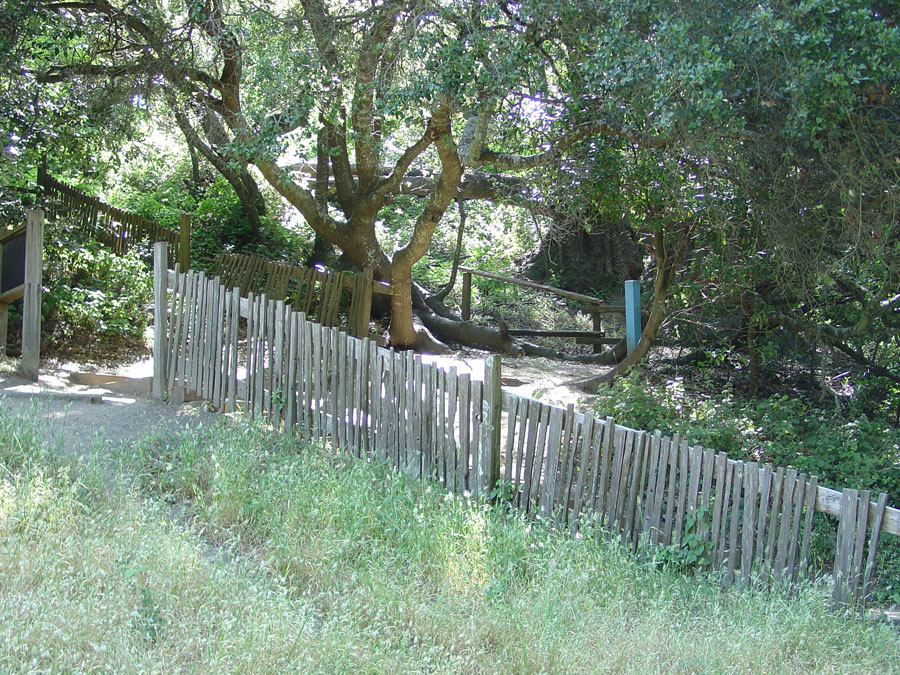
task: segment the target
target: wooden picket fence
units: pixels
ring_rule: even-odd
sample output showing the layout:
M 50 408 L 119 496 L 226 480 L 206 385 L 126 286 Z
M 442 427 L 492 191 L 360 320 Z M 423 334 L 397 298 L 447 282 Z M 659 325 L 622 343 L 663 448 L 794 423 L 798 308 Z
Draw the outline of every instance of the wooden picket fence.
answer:
M 109 205 L 61 182 L 49 175 L 44 166 L 39 166 L 37 184 L 42 190 L 45 207 L 50 220 L 55 221 L 58 216 L 64 216 L 74 223 L 76 227 L 120 255 L 124 254 L 136 246 L 143 245 L 149 250 L 151 242 L 164 241 L 169 245 L 169 265 L 173 265 L 180 260 L 184 267 L 189 249 L 190 235 L 189 219 L 183 219 L 181 230 L 171 229 L 143 217 Z
M 174 273 L 162 287 L 172 291 L 166 302 L 159 305 L 160 349 L 155 360 L 161 390 L 178 397 L 184 391 L 196 394 L 220 410 L 242 409 L 252 416 L 295 432 L 305 439 L 321 439 L 327 436 L 356 455 L 386 460 L 416 476 L 428 476 L 444 482 L 451 490 L 487 494 L 490 484 L 487 474 L 478 472 L 485 432 L 492 438 L 482 419 L 486 398 L 482 382 L 424 364 L 411 352 L 399 353 L 379 347 L 374 340 L 354 338 L 342 329 L 320 325 L 282 301 L 251 293 L 243 299 L 237 287 L 229 288 L 203 273 L 190 271 L 186 274 Z M 157 287 L 157 301 L 166 293 Z
M 679 546 L 689 535 L 710 569 L 722 569 L 726 583 L 740 582 L 744 585 L 762 577 L 793 581 L 802 575 L 808 553 L 818 480 L 795 471 L 729 459 L 727 454 L 688 445 L 687 441 L 623 427 L 610 418 L 599 420 L 537 401 L 506 395 L 509 406 L 504 478 L 514 486 L 517 506 L 569 528 L 573 535 L 588 522 L 595 533 L 615 533 L 631 551 L 643 540 L 653 546 Z
M 226 288 L 238 287 L 241 297 L 247 297 L 249 293 L 265 295 L 269 300 L 282 300 L 324 326 L 335 326 L 342 322 L 346 324 L 351 335 L 358 337 L 368 337 L 373 293 L 391 295 L 391 285 L 373 281 L 372 269 L 366 269 L 360 274 L 307 268 L 280 262 L 274 262 L 257 255 L 222 253 L 215 258 L 213 268 Z
M 438 367 L 409 352 L 399 353 L 313 321 L 289 304 L 254 292 L 242 299 L 239 287 L 228 287 L 200 273 L 165 273 L 165 247 L 156 250 L 156 309 L 155 392 L 193 391 L 220 410 L 241 410 L 309 440 L 325 439 L 359 457 L 388 461 L 397 469 L 441 483 L 448 490 L 483 497 L 505 493 L 515 506 L 579 537 L 615 538 L 633 551 L 640 547 L 699 550 L 705 568 L 720 571 L 724 583 L 746 586 L 772 582 L 792 583 L 811 574 L 808 557 L 814 522 L 823 512 L 839 516 L 834 599 L 842 604 L 863 605 L 870 592 L 879 537 L 884 532 L 900 535 L 900 512 L 886 505 L 886 494 L 871 504 L 869 492 L 831 490 L 793 469 L 740 461 L 673 437 L 630 429 L 614 422 L 500 391 L 500 357 L 487 357 L 484 382 L 451 368 Z

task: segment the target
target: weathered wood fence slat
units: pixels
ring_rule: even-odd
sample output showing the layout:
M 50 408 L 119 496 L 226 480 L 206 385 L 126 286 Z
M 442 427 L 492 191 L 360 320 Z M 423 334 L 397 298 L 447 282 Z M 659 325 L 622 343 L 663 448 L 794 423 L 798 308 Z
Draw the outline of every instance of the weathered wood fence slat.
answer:
M 329 327 L 345 324 L 350 335 L 360 338 L 369 336 L 369 327 L 373 292 L 390 296 L 391 286 L 373 281 L 373 270 L 367 269 L 360 274 L 354 274 L 301 267 L 287 263 L 270 261 L 258 255 L 223 253 L 214 258 L 214 268 L 226 287 L 238 287 L 240 295 L 245 297 L 251 292 L 264 294 L 270 299 L 286 301 L 296 311 L 300 311 L 320 324 Z
M 75 223 L 76 227 L 86 234 L 112 249 L 117 255 L 123 255 L 136 246 L 143 245 L 149 249 L 151 244 L 161 241 L 167 242 L 167 257 L 169 266 L 180 263 L 182 270 L 189 265 L 190 229 L 190 217 L 183 216 L 179 230 L 168 228 L 150 220 L 114 207 L 71 187 L 49 175 L 43 166 L 38 166 L 37 184 L 42 190 L 50 220 L 55 221 L 59 215 L 64 215 Z
M 449 491 L 487 497 L 502 479 L 515 506 L 577 536 L 616 539 L 632 551 L 643 545 L 701 551 L 699 563 L 721 573 L 724 583 L 752 586 L 773 582 L 792 583 L 810 574 L 807 560 L 816 511 L 839 515 L 834 599 L 841 604 L 863 604 L 870 591 L 880 533 L 900 534 L 900 511 L 887 507 L 885 494 L 872 503 L 868 492 L 828 490 L 797 470 L 742 461 L 691 444 L 679 437 L 634 430 L 615 423 L 499 390 L 500 358 L 489 357 L 483 382 L 453 368 L 441 368 L 410 352 L 396 352 L 313 321 L 289 303 L 250 291 L 244 299 L 234 276 L 226 285 L 199 272 L 176 273 L 154 283 L 158 294 L 171 290 L 172 296 L 157 303 L 157 362 L 166 389 L 176 397 L 188 390 L 205 397 L 219 410 L 234 410 L 237 402 L 250 414 L 307 440 L 325 439 L 358 457 L 390 462 L 397 470 L 438 481 Z

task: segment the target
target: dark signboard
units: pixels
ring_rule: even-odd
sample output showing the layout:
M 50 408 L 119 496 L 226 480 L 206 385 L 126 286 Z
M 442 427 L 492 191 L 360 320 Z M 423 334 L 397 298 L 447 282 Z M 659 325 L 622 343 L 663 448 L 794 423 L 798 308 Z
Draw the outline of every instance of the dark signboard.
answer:
M 2 243 L 2 259 L 0 259 L 0 297 L 15 289 L 24 285 L 25 275 L 25 263 L 26 233 L 23 229 L 21 233 L 8 239 Z

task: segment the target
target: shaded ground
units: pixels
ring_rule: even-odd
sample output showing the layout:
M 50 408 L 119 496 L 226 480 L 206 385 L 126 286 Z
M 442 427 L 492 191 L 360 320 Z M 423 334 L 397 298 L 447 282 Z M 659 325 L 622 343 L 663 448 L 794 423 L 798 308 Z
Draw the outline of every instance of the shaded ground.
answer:
M 12 372 L 11 363 L 7 361 L 0 370 L 0 405 L 17 411 L 37 405 L 41 419 L 48 421 L 48 432 L 61 440 L 61 447 L 70 452 L 84 454 L 97 444 L 129 442 L 144 438 L 151 433 L 174 433 L 186 428 L 213 423 L 218 415 L 207 410 L 202 402 L 171 404 L 152 400 L 144 382 L 119 384 L 107 386 L 77 384 L 72 376 L 72 372 L 87 372 L 96 368 L 77 364 L 43 364 L 39 381 L 34 383 Z M 150 361 L 144 361 L 113 368 L 105 368 L 102 372 L 141 378 L 153 367 Z

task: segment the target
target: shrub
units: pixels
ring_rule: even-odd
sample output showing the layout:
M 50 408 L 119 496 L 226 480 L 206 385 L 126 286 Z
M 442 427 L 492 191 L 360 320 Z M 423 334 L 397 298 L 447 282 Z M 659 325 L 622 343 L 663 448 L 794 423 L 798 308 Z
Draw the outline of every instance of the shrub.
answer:
M 295 262 L 306 258 L 312 243 L 304 240 L 303 236 L 280 225 L 279 201 L 272 194 L 267 195 L 267 204 L 271 211 L 263 219 L 259 238 L 255 237 L 240 200 L 225 178 L 207 167 L 201 173 L 201 181 L 196 185 L 192 183 L 190 164 L 187 158 L 173 159 L 167 164 L 152 163 L 128 168 L 113 193 L 111 200 L 122 207 L 168 227 L 179 229 L 181 213 L 191 213 L 191 264 L 196 269 L 212 269 L 212 259 L 224 250 L 250 254 L 259 253 L 270 259 Z
M 819 476 L 821 483 L 887 492 L 893 503 L 900 497 L 900 472 L 896 469 L 900 456 L 900 431 L 886 420 L 872 419 L 862 414 L 845 418 L 831 408 L 820 408 L 804 398 L 780 394 L 761 399 L 739 399 L 727 390 L 716 396 L 688 390 L 682 379 L 676 378 L 657 384 L 647 374 L 635 369 L 628 375 L 601 389 L 594 410 L 601 416 L 611 415 L 620 423 L 640 429 L 652 430 L 659 429 L 668 434 L 678 433 L 692 442 L 719 451 L 729 452 L 733 457 L 794 467 L 801 471 Z
M 81 344 L 91 344 L 102 352 L 104 347 L 142 346 L 144 334 L 149 322 L 149 305 L 152 300 L 152 280 L 149 268 L 142 258 L 142 252 L 136 249 L 123 256 L 116 255 L 96 242 L 49 225 L 46 237 L 42 309 L 43 330 L 51 351 L 69 351 Z
M 660 430 L 668 434 L 678 433 L 693 443 L 719 451 L 725 451 L 735 458 L 770 463 L 818 476 L 820 484 L 840 489 L 847 487 L 888 493 L 890 504 L 896 504 L 900 495 L 900 431 L 885 419 L 870 418 L 863 414 L 844 418 L 832 408 L 822 408 L 803 398 L 779 394 L 761 399 L 739 399 L 727 390 L 715 397 L 687 389 L 680 378 L 659 382 L 638 369 L 633 369 L 630 374 L 601 389 L 594 410 L 600 416 L 612 416 L 618 423 L 645 430 Z M 876 576 L 883 584 L 875 591 L 878 598 L 900 603 L 900 588 L 890 580 L 900 578 L 900 541 L 888 536 L 880 542 Z M 834 523 L 823 520 L 819 526 L 823 531 L 810 553 L 820 565 L 828 565 L 834 556 Z

